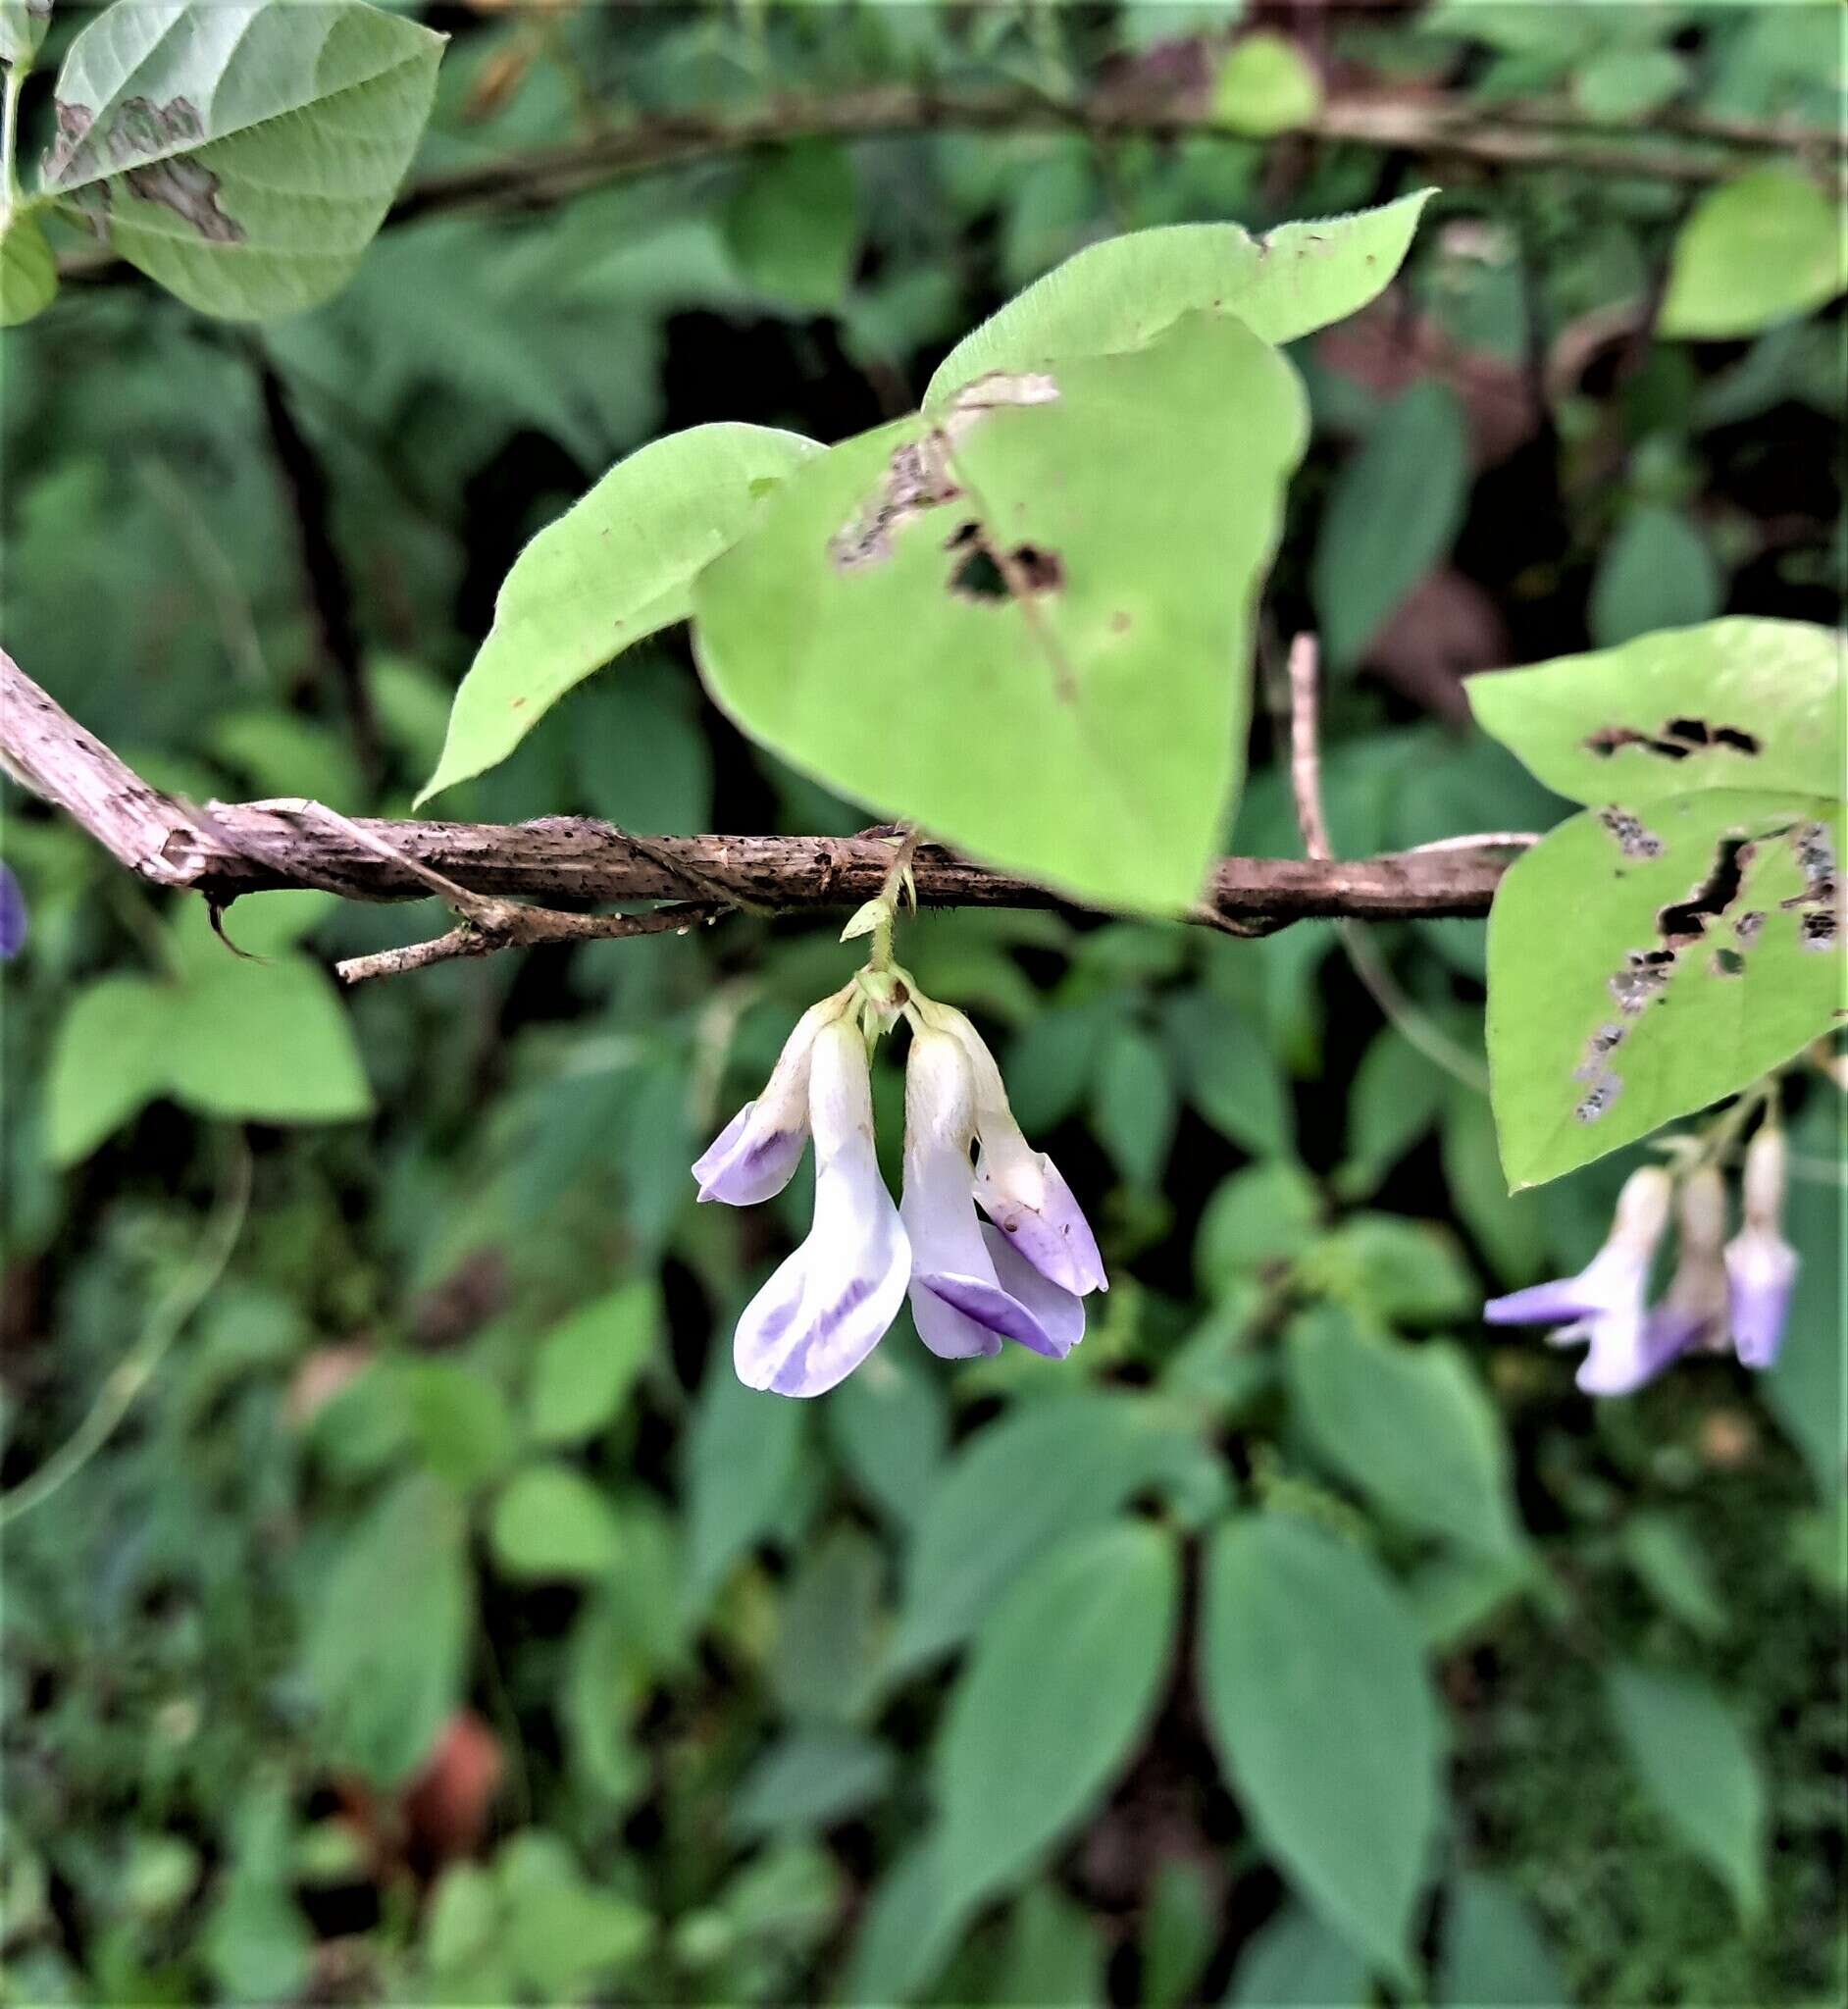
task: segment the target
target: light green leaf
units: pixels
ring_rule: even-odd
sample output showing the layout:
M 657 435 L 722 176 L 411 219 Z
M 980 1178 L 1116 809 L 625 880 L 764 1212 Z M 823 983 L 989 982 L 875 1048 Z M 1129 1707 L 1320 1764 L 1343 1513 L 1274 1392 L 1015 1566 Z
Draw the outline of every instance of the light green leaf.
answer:
M 61 1023 L 53 1046 L 46 1090 L 46 1144 L 53 1162 L 65 1166 L 78 1161 L 166 1086 L 172 992 L 165 987 L 138 977 L 107 976 L 77 992 Z
M 1588 623 L 1593 641 L 1602 648 L 1612 648 L 1655 630 L 1685 627 L 1710 620 L 1723 599 L 1722 586 L 1710 547 L 1686 513 L 1652 504 L 1632 510 L 1602 553 L 1591 591 Z
M 404 1477 L 379 1501 L 344 1544 L 314 1605 L 306 1644 L 306 1678 L 327 1719 L 318 1747 L 334 1764 L 350 1765 L 381 1785 L 405 1777 L 425 1757 L 457 1699 L 463 1671 L 469 1604 L 463 1514 L 454 1494 L 432 1477 Z
M 503 1569 L 516 1576 L 592 1578 L 601 1575 L 615 1563 L 622 1549 L 621 1526 L 606 1495 L 580 1472 L 559 1463 L 545 1462 L 527 1467 L 515 1475 L 495 1502 L 488 1532 L 496 1559 Z
M 689 1612 L 700 1612 L 733 1562 L 774 1523 L 796 1475 L 804 1418 L 804 1405 L 744 1387 L 736 1377 L 730 1358 L 720 1356 L 708 1366 L 693 1426 L 686 1437 L 689 1558 L 683 1588 Z
M 1098 1137 L 1123 1181 L 1142 1190 L 1155 1192 L 1171 1147 L 1178 1114 L 1174 1082 L 1162 1048 L 1145 1032 L 1128 1025 L 1109 1034 L 1100 1059 L 1093 1095 L 1093 1122 Z
M 1569 1999 L 1565 1982 L 1526 1904 L 1505 1882 L 1468 1872 L 1452 1884 L 1445 1916 L 1435 1999 L 1442 2009 L 1558 2009 Z
M 1366 1964 L 1348 1941 L 1302 1905 L 1288 1903 L 1254 1935 L 1242 1953 L 1224 2001 L 1228 2009 L 1359 2009 L 1372 1999 Z
M 418 802 L 499 763 L 557 699 L 594 670 L 651 633 L 688 617 L 694 576 L 741 535 L 762 496 L 818 447 L 795 434 L 741 424 L 712 424 L 670 435 L 623 460 L 523 549 L 499 591 L 492 628 L 457 692 L 441 759 Z
M 529 1429 L 540 1443 L 568 1443 L 593 1435 L 611 1423 L 655 1344 L 660 1321 L 659 1286 L 650 1279 L 628 1282 L 580 1308 L 543 1337 L 538 1349 L 529 1400 Z
M 426 1467 L 449 1483 L 464 1490 L 493 1475 L 509 1462 L 515 1452 L 514 1422 L 499 1389 L 482 1371 L 453 1361 L 423 1361 L 401 1365 L 396 1373 L 410 1434 Z
M 1418 1531 L 1442 1535 L 1479 1552 L 1504 1555 L 1523 1545 L 1513 1502 L 1507 1444 L 1497 1412 L 1458 1348 L 1435 1340 L 1414 1346 L 1390 1338 L 1362 1336 L 1345 1314 L 1329 1307 L 1292 1321 L 1287 1340 L 1291 1388 L 1303 1423 L 1316 1447 L 1386 1514 Z
M 1216 1534 L 1207 1561 L 1202 1646 L 1204 1690 L 1209 1726 L 1235 1788 L 1299 1892 L 1380 1969 L 1404 1983 L 1410 1983 L 1409 1931 L 1437 1824 L 1440 1725 L 1412 1619 L 1394 1587 L 1360 1552 L 1322 1530 L 1278 1513 L 1236 1517 Z
M 1197 1983 L 1219 1936 L 1220 1909 L 1215 1869 L 1207 1863 L 1172 1855 L 1155 1866 L 1147 1887 L 1140 1943 L 1140 1997 L 1145 2009 L 1178 2009 L 1178 2005 L 1195 2000 Z
M 1685 630 L 1644 636 L 1619 647 L 1469 678 L 1467 689 L 1476 723 L 1506 746 L 1550 789 L 1581 803 L 1637 805 L 1658 798 L 1708 789 L 1775 790 L 1825 797 L 1842 795 L 1848 694 L 1842 640 L 1819 624 L 1732 616 Z
M 1145 344 L 1190 311 L 1218 310 L 1236 315 L 1264 341 L 1280 345 L 1359 310 L 1388 285 L 1405 258 L 1422 207 L 1434 190 L 1425 189 L 1375 209 L 1344 217 L 1285 225 L 1258 239 L 1232 224 L 1178 225 L 1130 233 L 1085 248 L 1029 287 L 957 344 L 935 374 L 923 399 L 926 412 L 946 405 L 957 390 L 988 372 L 1032 370 L 1073 358 L 1130 350 Z
M 100 229 L 113 249 L 197 310 L 236 320 L 291 313 L 327 298 L 345 283 L 382 221 L 429 115 L 444 37 L 401 17 L 350 0 L 304 6 L 284 0 L 139 0 L 106 9 L 78 32 L 57 81 L 60 137 L 45 156 L 40 186 L 66 216 Z
M 59 290 L 54 257 L 37 220 L 29 211 L 21 207 L 0 218 L 0 328 L 11 328 L 30 320 L 47 306 Z
M 1619 1664 L 1607 1673 L 1607 1697 L 1616 1726 L 1653 1802 L 1688 1846 L 1714 1869 L 1731 1891 L 1741 1916 L 1749 1920 L 1762 1910 L 1768 1816 L 1767 1793 L 1760 1763 L 1729 1708 L 1703 1679 Z
M 1296 1271 L 1304 1284 L 1369 1316 L 1395 1323 L 1428 1327 L 1473 1314 L 1480 1294 L 1455 1237 L 1440 1223 L 1414 1221 L 1396 1215 L 1365 1211 L 1348 1216 L 1312 1242 L 1300 1256 Z
M 1628 1515 L 1621 1530 L 1621 1545 L 1626 1559 L 1660 1605 L 1704 1638 L 1716 1638 L 1727 1631 L 1727 1613 L 1716 1590 L 1704 1547 L 1689 1529 L 1664 1512 L 1645 1512 Z
M 851 277 L 859 234 L 857 186 L 850 158 L 838 142 L 820 137 L 784 146 L 746 168 L 744 179 L 725 216 L 725 236 L 735 262 L 750 286 L 794 307 L 818 313 L 839 309 Z
M 1375 635 L 1408 594 L 1447 555 L 1462 521 L 1468 483 L 1467 440 L 1463 414 L 1454 393 L 1436 381 L 1421 381 L 1395 397 L 1338 475 L 1321 521 L 1311 567 L 1311 590 L 1326 662 L 1334 669 L 1347 669 L 1360 661 Z
M 1513 1189 L 1550 1179 L 1752 1083 L 1827 1030 L 1841 994 L 1836 880 L 1842 838 L 1839 803 L 1744 792 L 1716 791 L 1645 801 L 1637 811 L 1580 812 L 1517 860 L 1499 886 L 1490 919 L 1487 1043 L 1503 1166 Z
M 887 1745 L 848 1729 L 813 1726 L 791 1733 L 765 1751 L 733 1792 L 726 1812 L 727 1829 L 742 1838 L 750 1839 L 794 1829 L 814 1829 L 830 1826 L 882 1799 L 895 1772 L 894 1754 Z
M 625 1966 L 645 1951 L 654 1933 L 654 1919 L 642 1905 L 587 1881 L 568 1845 L 556 1835 L 529 1828 L 509 1839 L 501 1848 L 495 1866 L 503 1907 L 502 1950 L 517 1973 L 542 2000 L 601 1999 L 610 1991 L 587 1986 L 591 1977 Z
M 1222 59 L 1213 85 L 1212 112 L 1215 123 L 1234 131 L 1256 137 L 1267 137 L 1300 128 L 1314 118 L 1323 100 L 1318 75 L 1294 41 L 1270 30 L 1258 30 L 1240 37 Z
M 1492 1270 L 1507 1284 L 1519 1286 L 1543 1274 L 1549 1246 L 1543 1197 L 1532 1193 L 1510 1195 L 1502 1178 L 1492 1108 L 1472 1084 L 1454 1083 L 1444 1112 L 1440 1144 L 1445 1180 L 1453 1210 L 1488 1260 Z
M 1574 71 L 1571 93 L 1576 106 L 1590 118 L 1615 123 L 1627 123 L 1645 118 L 1676 95 L 1688 82 L 1688 71 L 1683 59 L 1668 49 L 1618 48 L 1609 49 Z
M 51 20 L 52 0 L 0 0 L 0 62 L 15 68 L 29 68 L 42 42 Z
M 327 976 L 304 956 L 288 954 L 268 962 L 240 961 L 222 950 L 216 965 L 199 970 L 174 1005 L 165 1061 L 172 1094 L 184 1105 L 204 1113 L 286 1123 L 353 1119 L 371 1114 L 373 1103 L 347 1014 Z
M 1137 353 L 1068 362 L 1057 373 L 976 385 L 935 425 L 912 418 L 843 444 L 796 472 L 742 539 L 694 586 L 694 647 L 709 689 L 751 737 L 817 778 L 891 815 L 909 816 L 969 850 L 1100 902 L 1165 911 L 1191 902 L 1216 846 L 1240 768 L 1249 698 L 1250 602 L 1275 544 L 1283 480 L 1303 448 L 1301 388 L 1284 361 L 1231 318 L 1193 314 Z
M 1060 2009 L 1099 2009 L 1108 2000 L 1104 1983 L 1105 1951 L 1098 1922 L 1089 1907 L 1078 1904 L 1048 1880 L 1029 1886 L 1012 1908 L 1001 1956 L 994 1999 L 997 2003 L 1024 2005 L 1060 2005 Z
M 1026 1571 L 985 1623 L 950 1702 L 934 1755 L 946 1867 L 955 1893 L 968 1896 L 1004 1887 L 1031 1868 L 1083 1817 L 1133 1748 L 1168 1671 L 1178 1595 L 1178 1570 L 1170 1538 L 1151 1523 L 1136 1521 L 1074 1536 Z
M 880 1348 L 824 1405 L 826 1425 L 835 1447 L 858 1485 L 895 1520 L 909 1526 L 924 1510 L 942 1463 L 948 1432 L 945 1399 L 933 1376 L 891 1346 Z
M 1765 167 L 1705 193 L 1677 233 L 1659 327 L 1666 337 L 1727 338 L 1754 334 L 1775 323 L 1823 305 L 1848 283 L 1839 214 L 1823 189 L 1803 174 L 1784 167 Z
M 1179 1469 L 1193 1441 L 1145 1398 L 1085 1393 L 1051 1397 L 979 1432 L 956 1457 L 931 1496 L 909 1553 L 904 1602 L 891 1657 L 896 1667 L 913 1667 L 962 1640 L 1024 1568 L 1066 1534 L 1104 1523 L 1141 1488 Z
M 781 1605 L 769 1670 L 770 1684 L 785 1714 L 795 1720 L 844 1724 L 857 1720 L 869 1702 L 877 1674 L 883 1616 L 884 1560 L 878 1545 L 859 1529 L 842 1525 L 807 1550 Z
M 842 1985 L 841 2000 L 858 2005 L 910 2002 L 930 1984 L 948 1960 L 974 1907 L 971 1899 L 954 1895 L 950 1888 L 941 1831 L 932 1829 L 901 1853 L 878 1881 L 861 1917 Z
M 1195 1269 L 1203 1292 L 1210 1297 L 1225 1293 L 1237 1278 L 1298 1256 L 1313 1239 L 1320 1209 L 1319 1195 L 1307 1174 L 1292 1160 L 1279 1159 L 1231 1173 L 1215 1190 L 1202 1212 L 1194 1253 Z
M 1268 1048 L 1248 1019 L 1231 1004 L 1201 989 L 1177 994 L 1163 1017 L 1169 1044 L 1179 1061 L 1187 1103 L 1221 1134 L 1258 1157 L 1285 1156 L 1293 1149 L 1293 1116 L 1279 1070 Z
M 1344 1159 L 1332 1182 L 1342 1199 L 1355 1200 L 1370 1195 L 1402 1157 L 1430 1129 L 1444 1104 L 1446 1079 L 1439 1068 L 1389 1025 L 1375 1035 L 1362 1057 L 1348 1098 Z

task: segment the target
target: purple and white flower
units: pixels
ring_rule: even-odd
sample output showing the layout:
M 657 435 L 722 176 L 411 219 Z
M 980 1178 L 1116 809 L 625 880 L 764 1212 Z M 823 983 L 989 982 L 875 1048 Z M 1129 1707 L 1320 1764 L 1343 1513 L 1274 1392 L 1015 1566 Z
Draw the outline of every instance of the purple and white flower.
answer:
M 762 1094 L 739 1112 L 693 1166 L 701 1199 L 745 1206 L 770 1198 L 789 1181 L 811 1135 L 816 1151 L 815 1213 L 810 1234 L 750 1301 L 738 1325 L 733 1348 L 738 1374 L 750 1387 L 796 1396 L 815 1396 L 839 1384 L 884 1336 L 908 1290 L 920 1334 L 932 1350 L 947 1359 L 994 1355 L 1009 1338 L 1048 1358 L 1063 1359 L 1084 1336 L 1083 1295 L 1106 1284 L 1095 1238 L 1051 1159 L 1030 1150 L 1012 1115 L 992 1056 L 965 1016 L 923 998 L 910 976 L 887 958 L 807 1012 L 792 1034 Z M 895 1206 L 881 1179 L 874 1145 L 868 1052 L 900 1015 L 911 1023 L 902 1208 Z M 994 1225 L 977 1219 L 978 1198 Z
M 1740 1362 L 1751 1369 L 1765 1369 L 1776 1359 L 1794 1289 L 1799 1259 L 1780 1233 L 1786 1175 L 1786 1149 L 1781 1128 L 1769 1121 L 1758 1130 L 1746 1154 L 1743 1178 L 1743 1225 L 1723 1251 L 1733 1344 Z
M 903 1298 L 910 1275 L 910 1249 L 904 1225 L 881 1178 L 875 1152 L 866 1046 L 856 1022 L 836 1012 L 810 1034 L 802 1061 L 806 1108 L 804 1129 L 813 1136 L 816 1154 L 815 1211 L 810 1235 L 775 1271 L 742 1315 L 733 1344 L 736 1369 L 745 1385 L 790 1396 L 815 1396 L 832 1388 L 860 1364 L 887 1331 Z M 737 1184 L 754 1190 L 770 1173 L 739 1171 Z M 780 1116 L 771 1135 L 780 1140 L 788 1133 Z M 795 1158 L 773 1187 L 787 1180 Z
M 913 1252 L 909 1299 L 920 1337 L 935 1354 L 950 1359 L 994 1355 L 1008 1338 L 1050 1358 L 1063 1359 L 1082 1338 L 1085 1320 L 1082 1298 L 1035 1268 L 1002 1230 L 977 1221 L 970 1151 L 976 1133 L 975 1079 L 964 1043 L 951 1032 L 923 1025 L 914 1030 L 906 1068 L 904 1172 L 900 1211 Z
M 807 1010 L 788 1039 L 762 1094 L 740 1110 L 693 1166 L 700 1202 L 716 1201 L 735 1206 L 756 1205 L 780 1192 L 795 1172 L 808 1139 L 811 1056 L 819 1032 L 847 1012 L 853 989 L 851 984 Z
M 1644 1307 L 1651 1263 L 1669 1215 L 1673 1182 L 1666 1169 L 1651 1166 L 1631 1174 L 1618 1198 L 1611 1235 L 1578 1276 L 1542 1283 L 1491 1301 L 1484 1308 L 1484 1319 L 1493 1324 L 1561 1322 L 1549 1341 L 1557 1346 L 1588 1341 L 1588 1353 L 1577 1373 L 1577 1386 L 1591 1394 L 1622 1394 L 1639 1387 L 1681 1350 L 1672 1330 L 1654 1328 Z
M 920 1000 L 917 1006 L 926 1027 L 953 1036 L 968 1062 L 973 1095 L 973 1118 L 979 1146 L 974 1187 L 976 1199 L 1015 1251 L 1045 1278 L 1076 1297 L 1108 1287 L 1098 1245 L 1080 1207 L 1049 1155 L 1033 1152 L 1013 1115 L 995 1058 L 971 1022 L 959 1011 Z

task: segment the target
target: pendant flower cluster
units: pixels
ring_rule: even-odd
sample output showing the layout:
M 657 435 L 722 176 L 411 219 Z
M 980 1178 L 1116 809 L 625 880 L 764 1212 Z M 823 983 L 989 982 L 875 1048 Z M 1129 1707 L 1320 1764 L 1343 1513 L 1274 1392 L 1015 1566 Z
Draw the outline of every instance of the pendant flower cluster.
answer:
M 1786 1149 L 1780 1127 L 1770 1121 L 1758 1130 L 1745 1156 L 1742 1227 L 1728 1242 L 1726 1182 L 1711 1162 L 1676 1175 L 1662 1166 L 1636 1171 L 1622 1187 L 1608 1241 L 1577 1276 L 1537 1285 L 1488 1302 L 1482 1315 L 1492 1325 L 1565 1321 L 1548 1337 L 1554 1345 L 1589 1343 L 1576 1382 L 1588 1394 L 1618 1395 L 1633 1392 L 1686 1351 L 1734 1351 L 1741 1364 L 1756 1370 L 1771 1366 L 1776 1357 L 1795 1283 L 1797 1257 L 1780 1232 L 1786 1176 Z M 1646 1304 L 1650 1266 L 1672 1214 L 1678 1227 L 1677 1261 L 1666 1293 L 1656 1306 Z
M 803 1014 L 760 1096 L 736 1115 L 693 1167 L 701 1200 L 747 1206 L 768 1199 L 789 1182 L 811 1136 L 816 1153 L 815 1219 L 807 1239 L 783 1262 L 744 1311 L 734 1338 L 737 1372 L 747 1385 L 791 1396 L 820 1395 L 844 1379 L 882 1338 L 907 1296 L 924 1344 L 946 1359 L 991 1356 L 1009 1339 L 1049 1358 L 1063 1359 L 1084 1335 L 1084 1296 L 1107 1286 L 1095 1239 L 1071 1192 L 1047 1155 L 1032 1151 L 1011 1112 L 996 1061 L 965 1015 L 922 997 L 906 971 L 869 969 Z M 875 1151 L 868 1065 L 869 1047 L 902 1015 L 912 1030 L 906 1072 L 902 1198 L 896 1207 L 880 1176 Z

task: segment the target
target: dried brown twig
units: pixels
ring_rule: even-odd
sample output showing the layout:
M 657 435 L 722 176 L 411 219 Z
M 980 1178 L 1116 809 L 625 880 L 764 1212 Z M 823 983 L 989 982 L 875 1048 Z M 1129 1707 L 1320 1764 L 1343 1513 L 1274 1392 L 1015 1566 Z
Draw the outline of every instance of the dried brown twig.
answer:
M 349 818 L 308 800 L 194 805 L 152 788 L 81 727 L 0 649 L 0 762 L 24 787 L 68 814 L 125 867 L 152 886 L 198 893 L 220 908 L 248 893 L 316 887 L 353 901 L 386 901 L 440 897 L 461 916 L 457 927 L 434 941 L 356 959 L 340 969 L 348 983 L 527 944 L 618 937 L 694 927 L 736 908 L 771 913 L 855 908 L 881 892 L 893 863 L 892 844 L 880 837 L 702 836 L 638 839 L 593 818 L 550 817 L 514 825 Z M 1499 834 L 1361 860 L 1224 857 L 1213 868 L 1189 920 L 1229 932 L 1266 932 L 1302 919 L 1480 916 L 1521 836 Z M 925 906 L 1005 906 L 1077 910 L 1059 892 L 923 844 L 910 860 L 918 902 Z M 643 914 L 598 914 L 522 902 L 669 902 Z

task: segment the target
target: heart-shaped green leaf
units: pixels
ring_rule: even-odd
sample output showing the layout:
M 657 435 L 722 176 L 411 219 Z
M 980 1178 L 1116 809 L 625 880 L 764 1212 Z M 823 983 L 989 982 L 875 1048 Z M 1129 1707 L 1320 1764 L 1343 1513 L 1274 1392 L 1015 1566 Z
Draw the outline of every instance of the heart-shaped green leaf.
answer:
M 1103 904 L 1172 911 L 1196 897 L 1243 768 L 1252 603 L 1275 543 L 1284 482 L 1305 443 L 1304 400 L 1294 373 L 1278 354 L 1230 316 L 1188 315 L 1141 350 L 974 383 L 935 417 L 912 417 L 842 444 L 797 470 L 743 538 L 697 580 L 693 594 L 695 653 L 712 694 L 752 737 L 831 786 L 984 856 Z
M 118 253 L 194 308 L 229 319 L 260 319 L 312 306 L 340 288 L 378 229 L 429 116 L 444 37 L 402 18 L 351 0 L 300 6 L 287 0 L 135 0 L 98 15 L 73 41 L 58 81 L 58 137 L 43 161 L 40 189 L 66 214 L 92 227 Z
M 1487 1041 L 1503 1166 L 1514 1189 L 1555 1177 L 1752 1083 L 1826 1031 L 1841 998 L 1838 887 L 1843 816 L 1839 801 L 1713 789 L 1571 817 L 1514 864 L 1498 889 L 1490 923 Z

